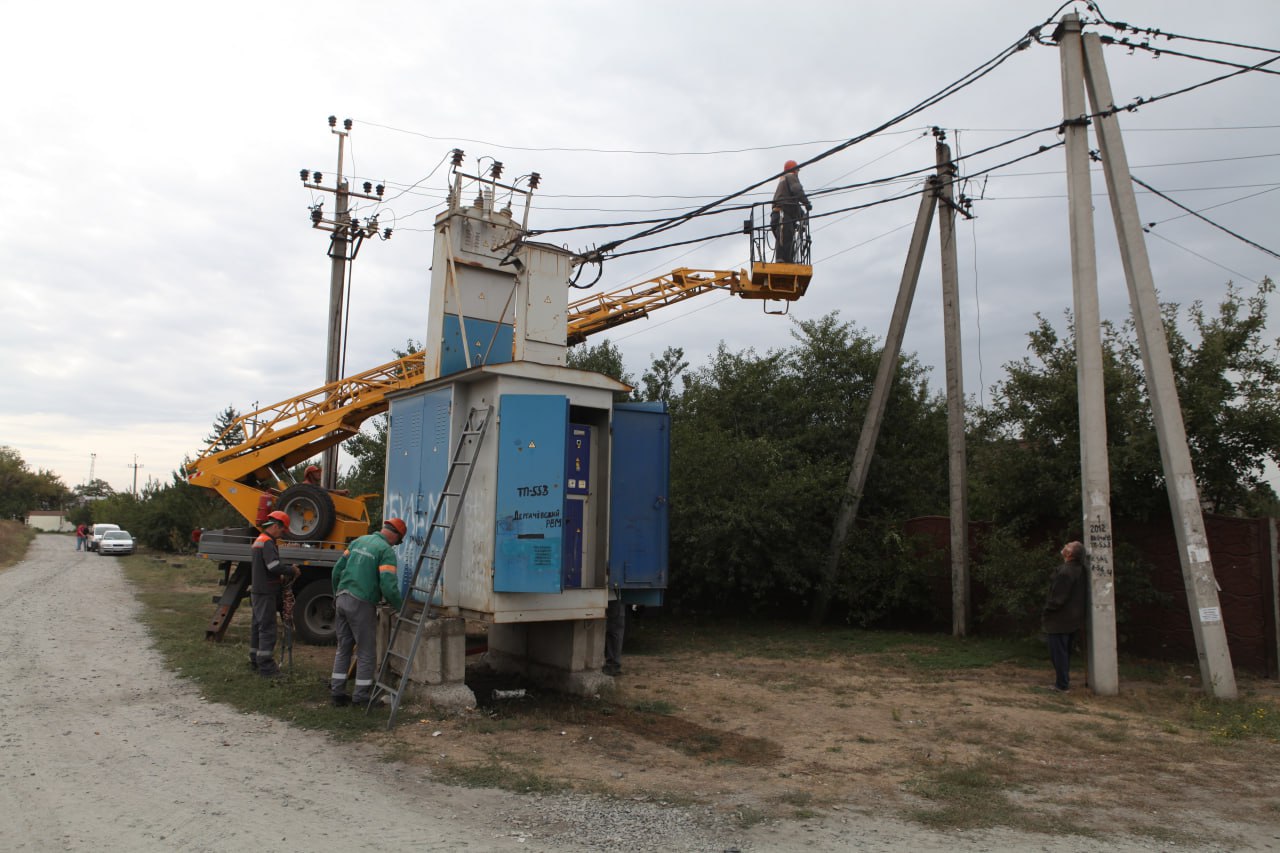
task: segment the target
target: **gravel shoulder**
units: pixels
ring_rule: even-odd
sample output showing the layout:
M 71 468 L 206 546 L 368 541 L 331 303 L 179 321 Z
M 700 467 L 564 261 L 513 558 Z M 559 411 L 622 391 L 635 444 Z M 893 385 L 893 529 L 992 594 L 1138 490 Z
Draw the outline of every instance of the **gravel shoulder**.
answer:
M 116 560 L 76 551 L 72 538 L 38 536 L 24 561 L 0 574 L 0 679 L 9 688 L 0 715 L 0 850 L 189 850 L 204 851 L 314 849 L 721 851 L 938 851 L 960 849 L 995 851 L 1179 850 L 1280 849 L 1279 832 L 1269 825 L 1223 827 L 1222 841 L 1190 846 L 1148 841 L 1026 835 L 1009 831 L 939 832 L 872 813 L 875 803 L 841 805 L 815 818 L 740 828 L 711 808 L 670 806 L 582 795 L 530 796 L 446 786 L 432 781 L 429 766 L 386 761 L 381 749 L 338 742 L 273 719 L 204 701 L 195 688 L 166 670 L 136 617 L 139 610 Z

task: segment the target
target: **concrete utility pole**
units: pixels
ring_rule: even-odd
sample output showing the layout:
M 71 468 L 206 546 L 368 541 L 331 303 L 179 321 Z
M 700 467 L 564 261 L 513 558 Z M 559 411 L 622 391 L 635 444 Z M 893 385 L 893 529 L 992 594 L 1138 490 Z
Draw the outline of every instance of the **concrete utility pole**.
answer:
M 952 583 L 952 608 L 953 636 L 962 637 L 968 634 L 970 607 L 970 584 L 968 558 L 967 459 L 965 439 L 963 372 L 959 310 L 958 266 L 955 236 L 955 207 L 953 186 L 956 170 L 951 160 L 950 149 L 942 140 L 941 131 L 934 131 L 938 138 L 936 149 L 940 211 L 939 224 L 944 322 L 945 367 L 948 415 L 949 505 Z
M 1162 319 L 1123 143 L 1098 36 L 1092 32 L 1083 36 L 1085 81 L 1093 113 L 1105 113 L 1095 119 L 1107 185 L 1159 442 L 1204 689 L 1218 698 L 1235 698 L 1237 693 L 1197 487 L 1187 441 Z
M 1069 208 L 1069 223 L 1075 324 L 1081 465 L 1082 531 L 1090 574 L 1090 610 L 1088 652 L 1088 683 L 1097 695 L 1118 694 L 1118 669 L 1115 616 L 1114 568 L 1109 483 L 1109 472 L 1095 244 L 1081 36 L 1082 26 L 1077 14 L 1066 15 L 1055 34 L 1060 47 Z
M 364 193 L 351 192 L 343 175 L 345 139 L 352 129 L 352 120 L 346 119 L 339 130 L 335 115 L 327 119 L 332 133 L 338 137 L 337 169 L 333 188 L 322 186 L 323 173 L 303 169 L 301 175 L 304 185 L 310 188 L 333 193 L 335 197 L 335 213 L 333 219 L 324 219 L 320 204 L 311 208 L 312 227 L 331 232 L 329 254 L 331 265 L 325 384 L 331 384 L 341 378 L 341 360 L 345 342 L 343 315 L 344 289 L 347 279 L 348 262 L 353 261 L 364 238 L 379 234 L 376 215 L 363 225 L 349 217 L 349 204 L 351 196 L 379 202 L 385 189 L 380 183 L 376 188 L 377 196 L 369 194 L 373 187 L 368 181 L 364 185 Z M 332 490 L 337 486 L 338 448 L 337 444 L 322 453 L 322 487 Z M 392 233 L 389 228 L 380 236 L 388 240 Z
M 877 441 L 893 380 L 896 373 L 907 321 L 917 285 L 937 201 L 938 178 L 929 178 L 921 200 L 896 300 L 873 388 L 830 544 L 829 555 L 823 569 L 811 614 L 812 621 L 819 622 L 825 617 L 841 556 L 851 525 L 856 518 L 874 448 Z
M 137 462 L 137 456 L 135 453 L 133 464 L 125 466 L 133 469 L 133 479 L 132 494 L 136 499 L 137 493 L 137 473 L 138 469 L 146 466 Z

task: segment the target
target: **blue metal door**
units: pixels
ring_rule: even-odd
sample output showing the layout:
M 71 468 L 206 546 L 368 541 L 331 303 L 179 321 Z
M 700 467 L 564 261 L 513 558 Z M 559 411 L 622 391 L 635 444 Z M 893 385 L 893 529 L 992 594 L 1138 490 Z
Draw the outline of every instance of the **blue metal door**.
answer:
M 568 400 L 562 395 L 501 395 L 500 410 L 496 506 L 497 516 L 495 550 L 494 588 L 495 592 L 561 593 L 562 553 L 565 494 L 565 438 L 568 422 Z
M 440 497 L 450 458 L 452 390 L 447 388 L 391 401 L 383 518 L 400 517 L 406 522 L 407 532 L 404 540 L 396 549 L 398 556 L 398 576 L 401 594 L 407 593 L 410 576 L 424 541 L 432 512 Z M 443 531 L 438 531 L 427 553 L 431 555 L 438 554 L 443 545 Z M 442 589 L 437 589 L 436 602 L 441 602 Z
M 667 585 L 668 561 L 668 503 L 670 459 L 670 418 L 663 403 L 615 403 L 612 424 L 610 495 L 610 539 L 609 550 L 610 584 L 635 589 L 665 589 Z

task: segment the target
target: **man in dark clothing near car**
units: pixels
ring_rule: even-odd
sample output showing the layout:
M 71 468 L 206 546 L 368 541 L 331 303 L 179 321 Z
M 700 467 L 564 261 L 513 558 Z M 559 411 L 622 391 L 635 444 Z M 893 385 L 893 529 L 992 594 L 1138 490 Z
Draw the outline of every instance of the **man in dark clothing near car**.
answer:
M 250 666 L 266 679 L 280 677 L 280 669 L 274 658 L 277 633 L 276 615 L 285 583 L 294 581 L 300 574 L 299 568 L 281 562 L 276 541 L 284 532 L 290 518 L 285 512 L 277 510 L 270 513 L 260 526 L 261 533 L 252 545 L 252 563 L 251 586 L 252 612 Z
M 337 648 L 330 684 L 332 705 L 341 707 L 349 704 L 366 705 L 371 698 L 376 666 L 375 642 L 378 602 L 383 599 L 398 610 L 402 605 L 394 546 L 401 542 L 407 531 L 406 523 L 398 517 L 385 520 L 381 532 L 360 537 L 351 542 L 332 570 L 331 579 L 335 597 Z M 353 648 L 356 656 L 356 680 L 353 696 L 347 697 L 346 686 Z
M 1077 541 L 1066 543 L 1061 552 L 1063 564 L 1054 570 L 1043 614 L 1042 627 L 1047 636 L 1050 655 L 1056 678 L 1052 690 L 1067 692 L 1070 686 L 1070 655 L 1077 633 L 1085 624 L 1087 596 L 1087 577 L 1081 562 L 1084 551 L 1083 543 Z
M 801 209 L 810 210 L 812 206 L 800 182 L 798 175 L 799 167 L 795 160 L 788 160 L 784 165 L 784 172 L 776 186 L 772 204 L 771 227 L 775 238 L 776 250 L 776 262 L 781 263 L 795 263 L 795 246 L 798 224 L 802 217 Z

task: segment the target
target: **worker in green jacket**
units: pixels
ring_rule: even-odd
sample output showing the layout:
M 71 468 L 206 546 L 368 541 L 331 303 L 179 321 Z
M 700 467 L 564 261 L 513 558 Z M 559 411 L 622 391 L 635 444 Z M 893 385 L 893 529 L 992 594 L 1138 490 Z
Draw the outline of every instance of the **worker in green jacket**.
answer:
M 332 587 L 335 596 L 337 648 L 331 679 L 331 699 L 335 706 L 367 704 L 371 698 L 375 672 L 375 633 L 378 603 L 383 600 L 399 610 L 402 604 L 397 571 L 397 558 L 393 548 L 403 540 L 407 527 L 401 518 L 392 518 L 385 521 L 380 532 L 364 536 L 352 541 L 332 570 Z M 356 654 L 356 677 L 354 693 L 348 698 L 346 684 L 353 648 Z

